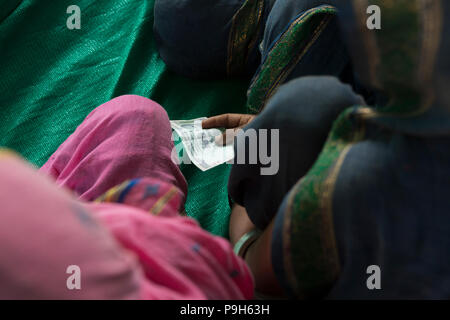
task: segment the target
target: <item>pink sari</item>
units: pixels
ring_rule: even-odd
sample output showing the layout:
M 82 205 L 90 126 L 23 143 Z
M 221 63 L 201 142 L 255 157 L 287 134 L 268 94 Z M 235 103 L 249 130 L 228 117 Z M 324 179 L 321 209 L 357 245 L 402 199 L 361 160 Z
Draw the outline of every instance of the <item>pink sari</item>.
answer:
M 0 202 L 2 206 L 0 217 L 0 298 L 51 299 L 250 299 L 253 295 L 253 280 L 245 263 L 234 255 L 228 241 L 203 231 L 194 220 L 178 215 L 182 211 L 187 189 L 186 182 L 178 168 L 171 160 L 173 145 L 168 115 L 157 103 L 138 96 L 121 96 L 95 109 L 49 160 L 38 173 L 15 156 L 0 152 Z M 81 289 L 67 287 L 70 275 L 69 266 L 79 267 Z

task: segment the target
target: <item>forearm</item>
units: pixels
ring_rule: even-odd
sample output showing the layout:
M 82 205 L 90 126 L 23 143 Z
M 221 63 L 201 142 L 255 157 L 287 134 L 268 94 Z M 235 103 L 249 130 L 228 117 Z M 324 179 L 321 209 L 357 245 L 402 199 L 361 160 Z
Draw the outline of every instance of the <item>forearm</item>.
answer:
M 249 218 L 246 209 L 242 206 L 235 204 L 232 209 L 230 220 L 229 232 L 230 240 L 231 244 L 234 246 L 239 239 L 245 234 L 249 232 L 255 228 L 255 227 Z
M 244 255 L 245 259 L 251 270 L 256 282 L 256 291 L 265 295 L 282 296 L 282 290 L 279 285 L 273 270 L 271 256 L 271 251 L 272 233 L 274 222 L 273 220 L 269 225 L 254 243 L 251 244 Z M 230 221 L 230 241 L 234 247 L 236 244 L 243 235 L 250 232 L 256 228 L 249 218 L 245 208 L 239 205 L 235 204 L 232 210 Z
M 272 222 L 265 230 L 262 234 L 248 249 L 245 256 L 245 260 L 249 266 L 255 279 L 256 289 L 257 292 L 267 295 L 276 296 L 283 296 L 283 291 L 279 284 L 274 272 L 272 264 L 271 253 L 272 231 L 274 222 Z

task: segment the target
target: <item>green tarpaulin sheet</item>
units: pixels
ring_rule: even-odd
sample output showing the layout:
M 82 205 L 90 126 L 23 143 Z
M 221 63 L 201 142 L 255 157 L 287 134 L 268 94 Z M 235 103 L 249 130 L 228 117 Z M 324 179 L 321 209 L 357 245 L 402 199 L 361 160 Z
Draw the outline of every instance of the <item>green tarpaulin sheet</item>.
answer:
M 36 165 L 41 166 L 56 149 L 76 128 L 91 110 L 114 97 L 126 94 L 135 94 L 150 98 L 161 104 L 168 112 L 171 119 L 187 119 L 229 112 L 245 112 L 247 81 L 234 80 L 212 81 L 194 81 L 176 75 L 168 71 L 156 50 L 152 33 L 154 0 L 22 0 L 0 0 L 0 146 L 11 148 Z M 228 197 L 226 188 L 230 166 L 224 165 L 203 173 L 192 165 L 182 165 L 182 170 L 189 183 L 189 192 L 186 207 L 187 214 L 198 220 L 204 228 L 218 235 L 226 236 L 229 213 Z M 69 30 L 65 24 L 69 16 L 67 9 L 72 4 L 81 8 L 81 30 Z

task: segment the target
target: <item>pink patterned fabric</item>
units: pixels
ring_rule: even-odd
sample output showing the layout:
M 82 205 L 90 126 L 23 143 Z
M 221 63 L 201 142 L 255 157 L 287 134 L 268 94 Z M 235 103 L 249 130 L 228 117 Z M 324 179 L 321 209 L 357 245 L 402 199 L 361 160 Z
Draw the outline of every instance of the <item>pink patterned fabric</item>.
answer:
M 66 299 L 248 299 L 253 297 L 253 279 L 245 263 L 234 255 L 228 242 L 203 231 L 195 221 L 177 214 L 183 207 L 187 186 L 179 169 L 170 159 L 173 146 L 170 126 L 166 112 L 157 104 L 145 98 L 134 96 L 122 96 L 95 109 L 49 160 L 38 173 L 13 156 L 0 157 L 0 202 L 3 206 L 0 215 L 0 298 Z M 71 264 L 81 268 L 81 290 L 69 290 L 65 284 L 69 275 L 66 271 Z M 104 202 L 91 202 L 96 199 Z

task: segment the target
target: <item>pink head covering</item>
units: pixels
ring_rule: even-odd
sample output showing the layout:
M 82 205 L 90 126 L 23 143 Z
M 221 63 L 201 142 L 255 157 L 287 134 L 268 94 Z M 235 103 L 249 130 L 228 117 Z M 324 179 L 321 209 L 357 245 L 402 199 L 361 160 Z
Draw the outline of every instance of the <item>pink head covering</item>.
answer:
M 233 254 L 231 246 L 225 239 L 215 237 L 201 229 L 193 219 L 178 216 L 184 202 L 187 186 L 182 174 L 170 158 L 173 145 L 168 117 L 165 111 L 153 101 L 138 96 L 123 96 L 104 104 L 93 111 L 73 134 L 61 146 L 38 173 L 14 156 L 0 156 L 0 201 L 1 205 L 0 218 L 0 298 L 49 299 L 248 299 L 253 297 L 253 279 L 245 263 Z M 81 272 L 81 290 L 68 290 L 67 283 L 70 276 L 67 271 L 70 266 L 77 266 Z M 96 199 L 113 203 L 88 203 L 80 201 L 76 196 L 89 201 Z M 50 180 L 45 174 L 50 174 L 56 183 Z

